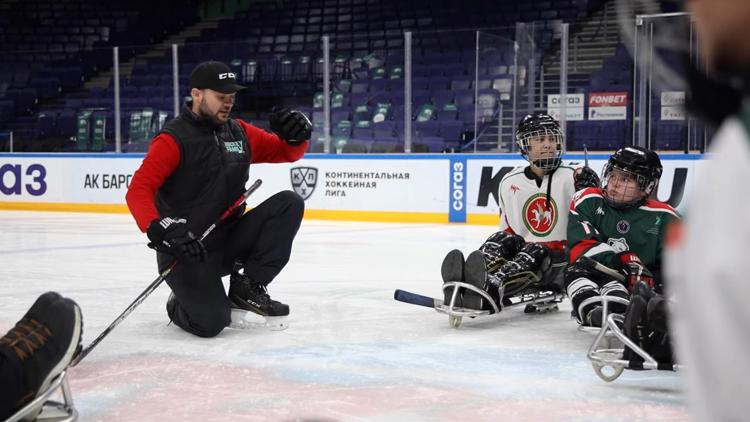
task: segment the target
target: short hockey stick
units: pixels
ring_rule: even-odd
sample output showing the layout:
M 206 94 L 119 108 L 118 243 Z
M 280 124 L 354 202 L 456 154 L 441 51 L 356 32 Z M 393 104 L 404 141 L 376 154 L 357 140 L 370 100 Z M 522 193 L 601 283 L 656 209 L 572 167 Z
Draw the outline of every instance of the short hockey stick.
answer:
M 160 273 L 158 277 L 119 315 L 90 345 L 81 350 L 69 366 L 75 366 L 88 355 L 91 351 L 96 346 L 139 305 L 161 284 L 177 265 L 177 259 L 174 259 L 166 269 Z M 249 189 L 242 194 L 214 223 L 205 230 L 200 238 L 202 242 L 218 225 L 222 223 L 240 207 L 254 191 L 258 189 L 262 183 L 262 180 L 258 179 L 251 185 Z
M 589 257 L 585 256 L 581 256 L 579 259 L 583 264 L 589 268 L 597 271 L 601 273 L 613 277 L 616 281 L 624 282 L 626 279 L 625 275 L 611 268 L 600 263 Z
M 587 147 L 584 143 L 583 147 L 584 149 L 584 167 L 589 167 L 588 162 L 589 164 L 588 155 Z
M 403 290 L 397 289 L 394 293 L 394 299 L 402 302 L 431 308 L 435 308 L 438 306 L 443 304 L 443 300 L 421 295 Z

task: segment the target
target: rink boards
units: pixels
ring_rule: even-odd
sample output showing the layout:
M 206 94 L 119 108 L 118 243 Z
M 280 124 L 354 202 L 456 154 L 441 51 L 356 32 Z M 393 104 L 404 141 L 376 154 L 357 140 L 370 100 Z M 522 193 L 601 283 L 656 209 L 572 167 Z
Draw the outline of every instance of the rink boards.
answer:
M 499 220 L 498 187 L 503 175 L 515 167 L 528 164 L 517 154 L 351 154 L 342 155 L 309 154 L 295 163 L 273 164 L 253 164 L 250 169 L 250 181 L 261 178 L 265 184 L 249 201 L 251 208 L 280 190 L 295 190 L 306 202 L 305 217 L 315 219 L 438 223 L 445 222 L 497 225 Z M 144 154 L 0 154 L 0 210 L 29 210 L 127 213 L 125 195 L 133 174 L 143 159 Z M 664 170 L 657 197 L 681 210 L 689 200 L 691 190 L 703 166 L 703 156 L 698 154 L 661 154 Z M 589 165 L 599 174 L 609 155 L 589 154 Z M 584 155 L 570 154 L 563 158 L 567 165 L 582 166 Z

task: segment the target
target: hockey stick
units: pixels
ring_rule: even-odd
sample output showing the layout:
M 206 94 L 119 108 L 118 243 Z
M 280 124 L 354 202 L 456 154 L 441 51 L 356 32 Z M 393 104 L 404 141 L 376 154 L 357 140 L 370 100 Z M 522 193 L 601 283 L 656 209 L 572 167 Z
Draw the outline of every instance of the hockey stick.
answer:
M 626 279 L 625 275 L 609 267 L 602 264 L 587 256 L 582 256 L 578 259 L 587 267 L 609 276 L 613 277 L 616 281 L 624 282 Z
M 98 344 L 138 306 L 161 284 L 177 265 L 178 260 L 174 259 L 165 270 L 161 272 L 157 278 L 91 343 L 91 344 L 82 350 L 71 363 L 70 366 L 75 366 L 89 354 Z M 199 240 L 204 240 L 218 225 L 222 223 L 243 204 L 252 193 L 260 187 L 262 180 L 258 179 L 212 224 L 204 231 Z
M 586 145 L 585 144 L 583 145 L 584 151 L 584 167 L 589 167 L 588 162 L 588 154 Z
M 430 297 L 413 293 L 403 290 L 397 289 L 394 293 L 394 299 L 402 302 L 426 307 L 433 308 L 437 308 L 438 306 L 443 304 L 443 300 Z

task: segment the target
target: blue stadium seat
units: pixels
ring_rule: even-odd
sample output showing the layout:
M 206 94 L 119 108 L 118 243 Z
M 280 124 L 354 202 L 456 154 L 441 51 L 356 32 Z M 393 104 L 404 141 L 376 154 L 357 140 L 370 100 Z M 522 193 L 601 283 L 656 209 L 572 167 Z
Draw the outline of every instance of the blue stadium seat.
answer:
M 444 147 L 444 138 L 437 136 L 424 136 L 419 139 L 419 143 L 423 144 L 427 146 L 429 152 L 441 152 Z
M 451 121 L 440 121 L 440 134 L 445 140 L 450 141 L 460 141 L 463 130 L 463 122 L 455 120 Z
M 390 120 L 387 120 L 373 124 L 373 131 L 375 139 L 380 139 L 388 137 L 392 137 L 395 133 L 395 129 L 396 125 L 394 121 Z

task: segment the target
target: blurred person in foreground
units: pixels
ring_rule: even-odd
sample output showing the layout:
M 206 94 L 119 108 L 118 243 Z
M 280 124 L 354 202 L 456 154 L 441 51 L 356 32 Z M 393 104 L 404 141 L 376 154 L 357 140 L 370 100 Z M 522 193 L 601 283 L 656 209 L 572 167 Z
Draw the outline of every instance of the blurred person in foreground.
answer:
M 678 357 L 687 367 L 688 402 L 695 421 L 739 421 L 748 419 L 750 405 L 745 399 L 745 387 L 750 376 L 750 363 L 746 357 L 750 347 L 750 307 L 747 302 L 750 292 L 750 282 L 745 262 L 748 256 L 747 241 L 750 237 L 750 220 L 743 214 L 750 206 L 750 197 L 742 192 L 750 175 L 750 105 L 747 101 L 750 76 L 750 41 L 747 37 L 747 25 L 750 20 L 750 0 L 688 0 L 686 4 L 693 17 L 702 56 L 709 69 L 704 73 L 693 68 L 688 69 L 689 88 L 686 103 L 688 111 L 719 128 L 712 142 L 709 159 L 704 162 L 687 210 L 684 225 L 675 228 L 669 237 L 665 268 L 676 302 L 672 308 Z

